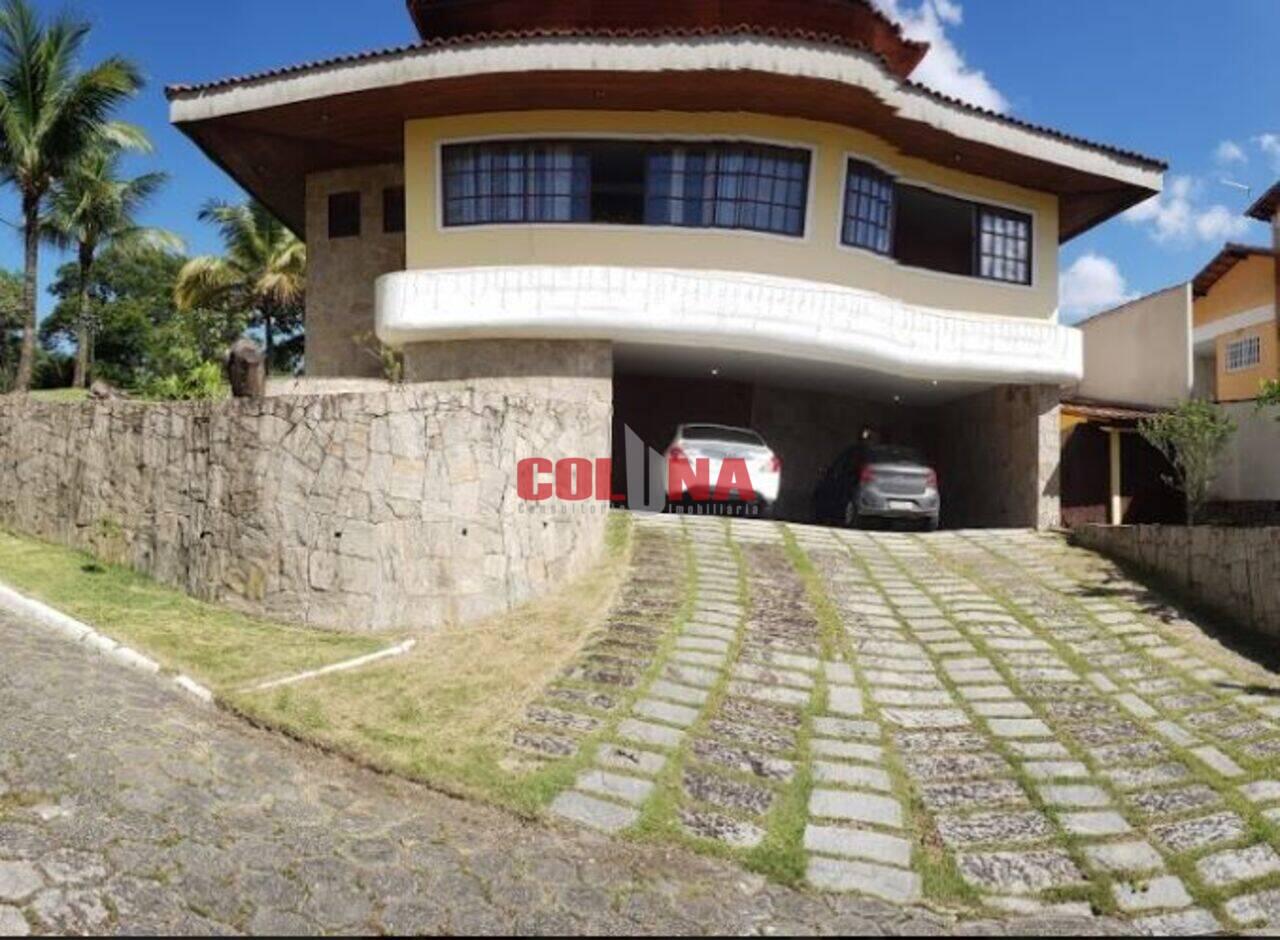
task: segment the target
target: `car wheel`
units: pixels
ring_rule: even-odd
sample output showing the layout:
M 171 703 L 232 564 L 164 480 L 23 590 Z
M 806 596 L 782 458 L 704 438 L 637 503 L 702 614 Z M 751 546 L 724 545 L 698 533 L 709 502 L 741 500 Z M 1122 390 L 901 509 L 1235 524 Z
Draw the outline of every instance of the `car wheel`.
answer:
M 924 523 L 924 531 L 929 532 L 934 532 L 938 531 L 940 523 L 938 517 L 931 517 Z
M 846 528 L 855 529 L 861 528 L 862 518 L 855 500 L 851 498 L 846 503 L 844 511 L 844 524 Z

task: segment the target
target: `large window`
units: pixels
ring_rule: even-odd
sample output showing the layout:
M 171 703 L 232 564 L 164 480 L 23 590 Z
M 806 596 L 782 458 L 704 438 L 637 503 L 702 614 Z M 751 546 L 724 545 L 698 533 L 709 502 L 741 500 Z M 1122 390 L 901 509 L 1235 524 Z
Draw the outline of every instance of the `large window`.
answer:
M 444 220 L 446 226 L 557 222 L 737 229 L 796 236 L 804 233 L 809 177 L 809 155 L 806 151 L 734 142 L 705 143 L 585 140 L 453 145 L 443 148 Z
M 590 212 L 591 167 L 587 156 L 566 143 L 520 142 L 445 147 L 443 163 L 445 224 L 455 226 L 501 223 L 546 223 L 586 221 Z
M 1025 213 L 989 206 L 901 183 L 882 171 L 862 161 L 850 160 L 847 169 L 844 213 L 841 240 L 846 245 L 887 255 L 904 265 L 933 271 L 1024 285 L 1032 283 L 1032 218 Z
M 1244 371 L 1258 366 L 1261 362 L 1261 337 L 1254 335 L 1229 342 L 1226 347 L 1226 371 L 1231 372 Z
M 742 144 L 716 144 L 712 145 L 663 145 L 650 150 L 646 176 L 646 224 L 710 228 L 742 229 L 798 236 L 804 231 L 809 171 L 807 152 Z

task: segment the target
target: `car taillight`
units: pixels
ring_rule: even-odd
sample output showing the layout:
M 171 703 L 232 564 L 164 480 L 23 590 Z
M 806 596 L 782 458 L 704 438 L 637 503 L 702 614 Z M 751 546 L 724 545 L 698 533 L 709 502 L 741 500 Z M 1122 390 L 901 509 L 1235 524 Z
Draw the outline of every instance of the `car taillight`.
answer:
M 933 489 L 938 489 L 938 476 L 935 470 L 929 470 L 927 477 L 927 487 Z
M 876 474 L 874 468 L 870 466 L 867 466 L 862 469 L 860 476 L 860 482 L 863 484 L 868 484 L 873 483 L 876 479 Z
M 782 469 L 782 463 L 780 459 L 777 455 L 771 455 L 765 464 L 766 470 L 772 473 L 780 473 Z
M 668 459 L 671 461 L 687 461 L 688 458 L 684 450 L 678 446 L 671 446 L 668 451 Z

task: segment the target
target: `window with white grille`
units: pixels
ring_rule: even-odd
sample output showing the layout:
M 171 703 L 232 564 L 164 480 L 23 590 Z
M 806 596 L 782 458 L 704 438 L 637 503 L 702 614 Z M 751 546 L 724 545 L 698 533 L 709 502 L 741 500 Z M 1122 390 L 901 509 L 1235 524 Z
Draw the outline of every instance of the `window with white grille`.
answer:
M 1252 336 L 1229 342 L 1226 349 L 1226 371 L 1231 372 L 1240 372 L 1258 366 L 1261 361 L 1261 338 L 1257 336 Z

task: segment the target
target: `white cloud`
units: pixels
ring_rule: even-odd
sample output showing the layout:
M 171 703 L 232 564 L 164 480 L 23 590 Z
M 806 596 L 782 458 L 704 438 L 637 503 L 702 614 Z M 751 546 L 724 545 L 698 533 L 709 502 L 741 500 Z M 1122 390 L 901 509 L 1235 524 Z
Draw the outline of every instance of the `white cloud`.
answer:
M 956 0 L 872 0 L 882 11 L 901 25 L 904 35 L 911 39 L 930 43 L 931 49 L 911 77 L 942 93 L 1003 114 L 1011 109 L 1009 103 L 981 71 L 970 67 L 947 33 L 948 27 L 959 27 L 963 20 L 963 6 Z
M 1280 134 L 1272 133 L 1263 133 L 1253 138 L 1253 142 L 1276 170 L 1280 172 Z
M 1215 150 L 1214 158 L 1217 163 L 1224 166 L 1229 166 L 1235 164 L 1243 164 L 1248 162 L 1248 156 L 1240 145 L 1231 140 L 1223 140 Z
M 1066 322 L 1075 322 L 1093 314 L 1122 304 L 1134 298 L 1117 265 L 1110 259 L 1095 253 L 1087 253 L 1079 258 L 1060 275 L 1059 293 L 1061 314 Z
M 1200 201 L 1204 187 L 1191 176 L 1172 176 L 1165 192 L 1130 209 L 1121 216 L 1129 223 L 1147 228 L 1153 240 L 1162 245 L 1184 246 L 1198 240 L 1209 243 L 1220 242 L 1241 237 L 1249 229 L 1249 221 L 1239 212 L 1221 204 L 1203 205 Z
M 1248 230 L 1250 222 L 1245 216 L 1222 205 L 1214 205 L 1197 216 L 1195 220 L 1196 235 L 1204 242 L 1223 242 L 1241 238 Z

